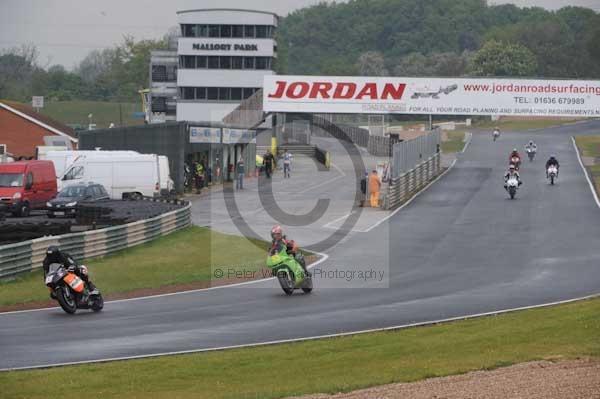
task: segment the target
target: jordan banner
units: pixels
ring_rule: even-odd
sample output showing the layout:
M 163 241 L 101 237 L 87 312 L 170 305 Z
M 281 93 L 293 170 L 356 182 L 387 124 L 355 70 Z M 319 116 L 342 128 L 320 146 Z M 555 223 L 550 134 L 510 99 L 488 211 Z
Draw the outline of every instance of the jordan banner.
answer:
M 266 112 L 345 113 L 365 113 L 369 114 L 388 113 L 411 114 L 467 115 L 556 116 L 571 117 L 600 117 L 600 81 L 499 79 L 368 77 L 294 76 L 268 75 L 264 77 L 263 106 Z

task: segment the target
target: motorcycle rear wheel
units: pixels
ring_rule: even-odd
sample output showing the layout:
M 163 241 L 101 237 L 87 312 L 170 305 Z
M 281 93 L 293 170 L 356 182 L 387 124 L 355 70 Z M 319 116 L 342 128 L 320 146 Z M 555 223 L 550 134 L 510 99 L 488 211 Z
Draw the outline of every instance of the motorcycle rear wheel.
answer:
M 69 288 L 65 287 L 58 287 L 56 293 L 57 299 L 61 307 L 66 313 L 70 314 L 74 314 L 77 309 L 76 303 L 76 299 L 72 293 L 71 293 Z
M 312 277 L 308 276 L 305 279 L 305 280 L 302 285 L 302 291 L 305 293 L 311 293 L 313 289 L 313 286 Z

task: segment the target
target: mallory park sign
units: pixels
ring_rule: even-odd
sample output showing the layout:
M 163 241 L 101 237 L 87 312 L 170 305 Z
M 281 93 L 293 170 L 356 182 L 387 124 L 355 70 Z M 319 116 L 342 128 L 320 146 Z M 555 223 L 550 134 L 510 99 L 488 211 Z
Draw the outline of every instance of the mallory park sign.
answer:
M 271 112 L 341 113 L 362 113 L 375 114 L 379 113 L 465 115 L 506 115 L 541 116 L 600 117 L 600 81 L 550 80 L 434 78 L 295 76 L 266 75 L 264 79 L 263 95 L 264 111 Z
M 213 43 L 192 43 L 192 49 L 195 50 L 222 51 L 232 51 L 230 50 L 239 51 L 258 51 L 258 44 L 235 44 Z

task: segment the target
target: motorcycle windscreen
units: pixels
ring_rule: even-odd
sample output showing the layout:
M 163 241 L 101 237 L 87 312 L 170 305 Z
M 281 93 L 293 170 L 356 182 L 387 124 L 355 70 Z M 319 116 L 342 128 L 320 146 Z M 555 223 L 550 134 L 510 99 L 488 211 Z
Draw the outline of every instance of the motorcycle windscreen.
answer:
M 84 288 L 84 284 L 83 280 L 74 274 L 73 273 L 69 273 L 64 277 L 64 281 L 76 292 L 80 293 L 83 292 Z

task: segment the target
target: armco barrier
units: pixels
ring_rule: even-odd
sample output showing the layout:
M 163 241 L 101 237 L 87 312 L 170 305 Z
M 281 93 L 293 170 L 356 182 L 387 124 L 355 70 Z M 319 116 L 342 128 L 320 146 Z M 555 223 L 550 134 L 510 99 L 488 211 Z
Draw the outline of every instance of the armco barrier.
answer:
M 130 247 L 147 242 L 161 236 L 191 225 L 191 204 L 188 203 L 185 207 L 148 219 L 97 230 L 92 230 L 80 233 L 72 233 L 59 236 L 52 236 L 26 241 L 19 243 L 0 246 L 0 279 L 13 276 L 19 273 L 30 271 L 41 267 L 47 247 L 51 245 L 58 245 L 79 260 L 105 255 L 121 249 Z
M 415 194 L 422 189 L 431 181 L 441 173 L 440 154 L 438 153 L 418 165 L 412 169 L 391 180 L 383 199 L 383 208 L 388 210 L 396 208 L 405 202 Z

